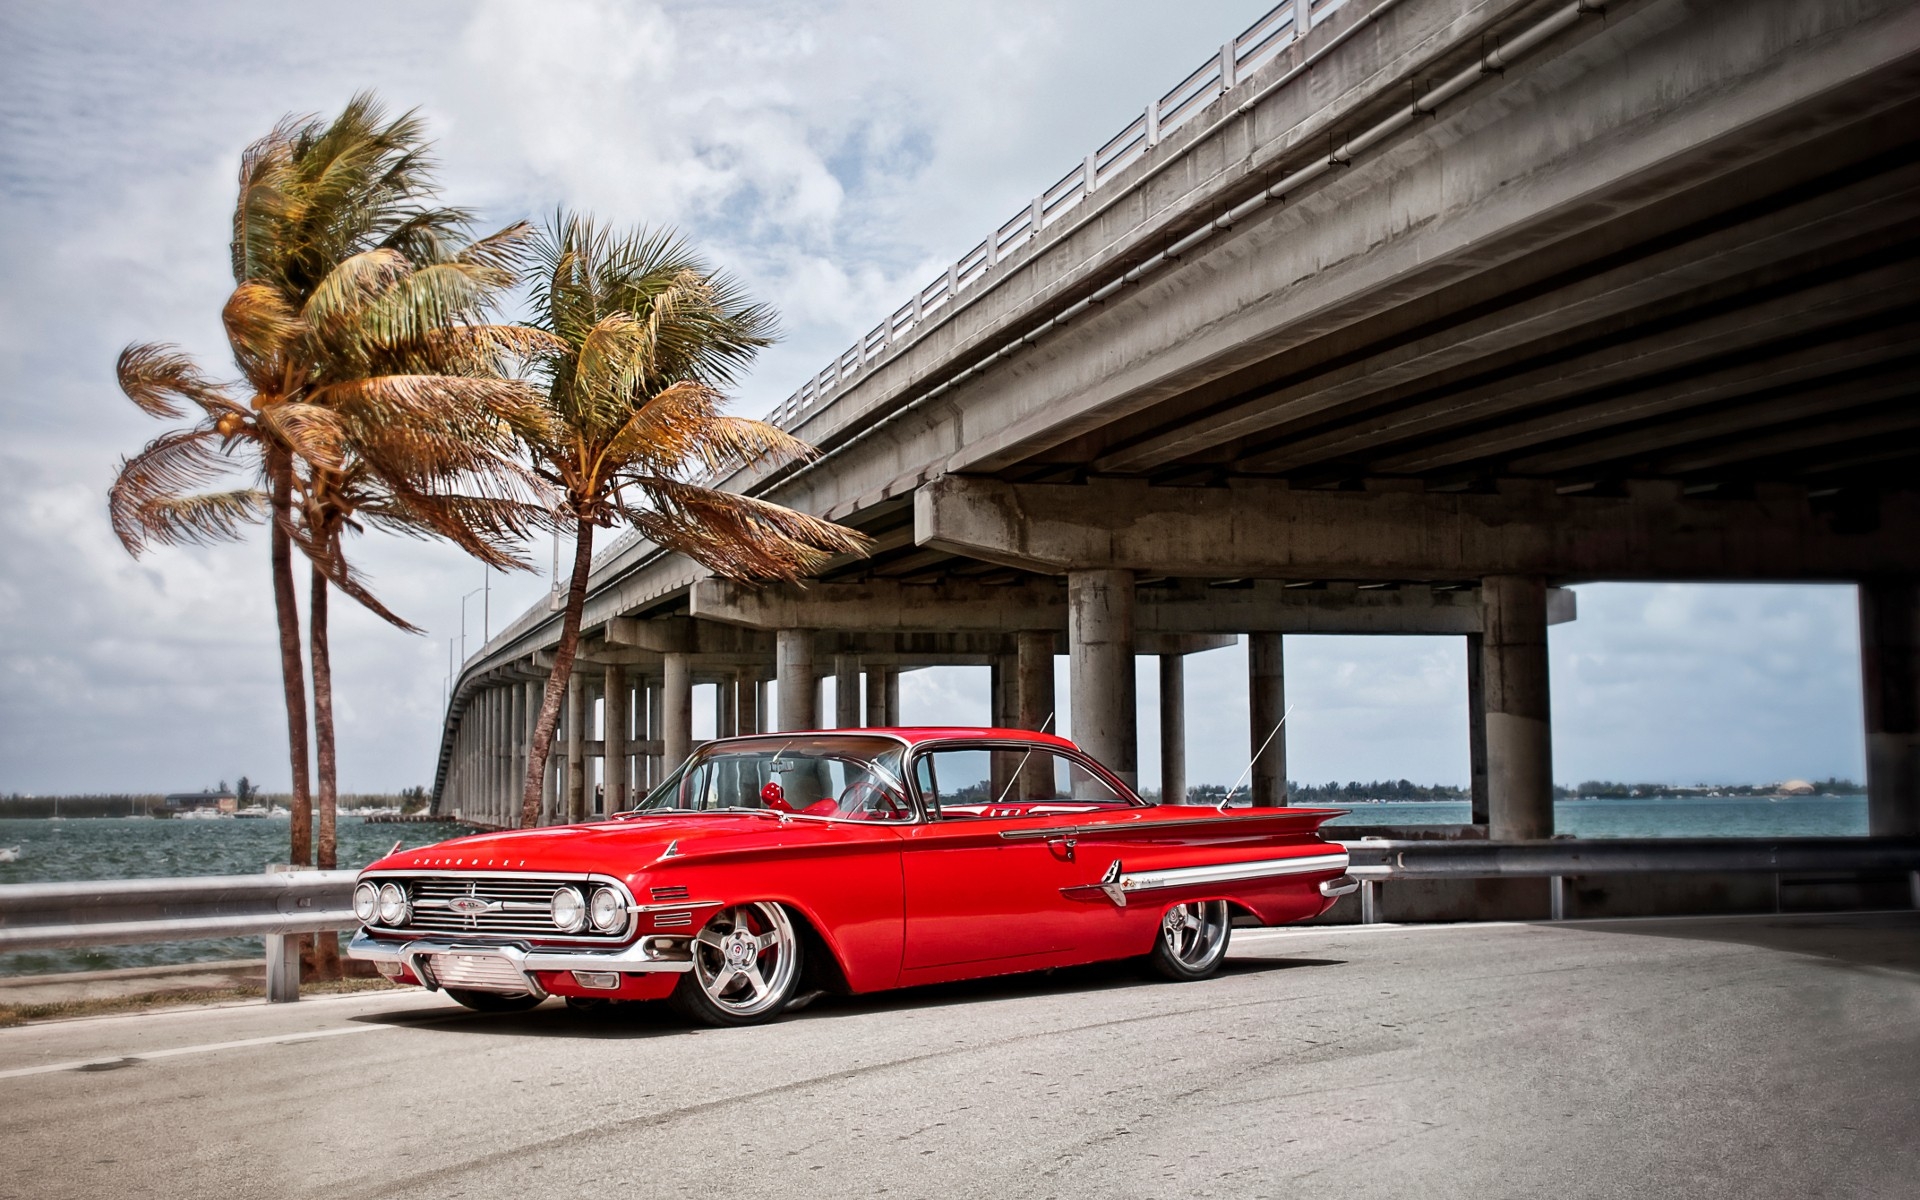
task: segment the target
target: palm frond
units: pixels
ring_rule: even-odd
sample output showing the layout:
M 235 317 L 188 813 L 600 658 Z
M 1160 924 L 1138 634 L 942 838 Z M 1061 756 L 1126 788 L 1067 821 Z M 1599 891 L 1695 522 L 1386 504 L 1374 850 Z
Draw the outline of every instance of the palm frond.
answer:
M 814 573 L 834 556 L 869 553 L 872 540 L 855 530 L 766 501 L 657 476 L 622 476 L 620 483 L 638 488 L 648 499 L 648 507 L 618 504 L 620 513 L 654 543 L 689 556 L 723 577 L 746 581 L 759 580 L 798 581 Z
M 155 417 L 178 419 L 190 411 L 189 404 L 211 414 L 230 411 L 245 412 L 245 407 L 237 402 L 226 388 L 202 375 L 193 360 L 175 346 L 157 343 L 128 345 L 118 356 L 116 374 L 121 390 L 143 411 Z
M 186 429 L 171 431 L 153 440 L 137 454 L 121 461 L 107 498 L 111 526 L 124 547 L 137 556 L 147 545 L 208 544 L 237 537 L 240 526 L 257 520 L 263 505 L 259 492 L 251 489 L 230 489 L 210 494 L 202 491 L 236 469 L 234 461 L 221 450 L 221 437 L 209 422 Z

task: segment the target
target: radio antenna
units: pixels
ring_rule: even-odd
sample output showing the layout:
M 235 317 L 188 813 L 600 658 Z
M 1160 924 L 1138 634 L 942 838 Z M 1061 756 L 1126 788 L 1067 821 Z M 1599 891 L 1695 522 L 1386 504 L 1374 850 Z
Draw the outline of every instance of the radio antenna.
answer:
M 1262 743 L 1241 775 L 1228 790 L 1216 807 L 1216 812 L 1223 812 L 1228 802 L 1240 784 L 1244 782 L 1254 767 L 1283 727 L 1292 710 L 1290 705 Z
M 1018 781 L 1020 774 L 1024 769 L 1032 754 L 1032 748 L 1029 747 L 1005 785 L 994 801 L 995 806 L 1002 803 Z M 1050 712 L 1038 732 L 1046 733 L 1054 721 L 1055 713 Z

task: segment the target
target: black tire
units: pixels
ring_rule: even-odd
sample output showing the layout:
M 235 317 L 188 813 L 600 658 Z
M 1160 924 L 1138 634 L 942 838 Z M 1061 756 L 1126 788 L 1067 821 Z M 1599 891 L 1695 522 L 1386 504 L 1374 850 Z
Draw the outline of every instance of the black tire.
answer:
M 446 988 L 444 994 L 462 1005 L 477 1012 L 490 1013 L 511 1013 L 529 1010 L 540 1004 L 545 997 L 530 994 L 512 995 L 477 990 Z
M 694 969 L 681 975 L 668 1002 L 685 1017 L 706 1025 L 728 1027 L 758 1024 L 780 1017 L 794 997 L 803 973 L 803 948 L 799 930 L 781 905 L 767 901 L 734 905 L 716 912 L 693 940 Z
M 1162 978 L 1181 982 L 1205 979 L 1215 974 L 1224 960 L 1231 934 L 1231 918 L 1226 901 L 1213 900 L 1172 905 L 1164 915 L 1156 935 L 1154 949 L 1144 958 L 1147 969 Z

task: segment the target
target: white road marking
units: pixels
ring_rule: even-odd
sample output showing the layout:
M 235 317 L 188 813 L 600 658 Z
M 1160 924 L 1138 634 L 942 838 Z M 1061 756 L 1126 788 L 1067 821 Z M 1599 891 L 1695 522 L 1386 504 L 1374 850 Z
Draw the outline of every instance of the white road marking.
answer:
M 80 1070 L 91 1067 L 111 1069 L 110 1064 L 132 1065 L 152 1060 L 272 1044 L 302 1042 L 322 1038 L 376 1032 L 390 1027 L 382 1025 L 357 1025 L 350 1026 L 164 1049 L 134 1054 L 68 1061 L 0 1071 L 0 1080 L 51 1073 Z

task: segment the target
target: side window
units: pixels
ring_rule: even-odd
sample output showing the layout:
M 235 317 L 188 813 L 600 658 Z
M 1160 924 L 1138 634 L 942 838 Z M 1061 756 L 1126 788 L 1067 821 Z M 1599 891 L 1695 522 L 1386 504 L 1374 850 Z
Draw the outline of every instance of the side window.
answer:
M 915 782 L 931 815 L 937 819 L 996 818 L 1057 814 L 1128 805 L 1128 801 L 1093 772 L 1067 756 L 1044 747 L 995 747 L 940 749 L 917 756 L 914 772 Z

